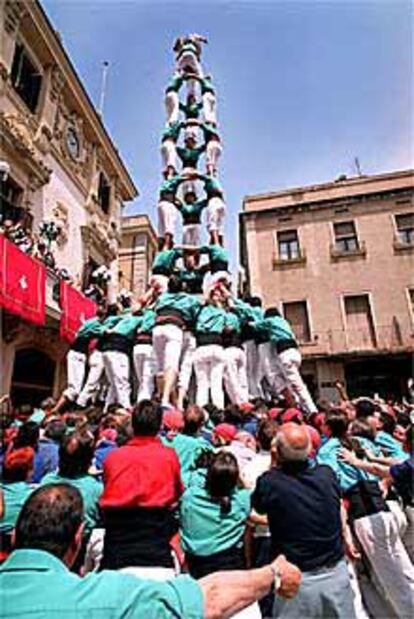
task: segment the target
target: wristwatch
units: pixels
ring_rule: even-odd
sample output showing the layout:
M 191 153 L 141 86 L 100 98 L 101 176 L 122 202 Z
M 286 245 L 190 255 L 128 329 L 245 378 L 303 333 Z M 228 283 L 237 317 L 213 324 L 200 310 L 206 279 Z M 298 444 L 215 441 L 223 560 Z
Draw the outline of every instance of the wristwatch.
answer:
M 272 572 L 274 580 L 273 587 L 274 585 L 274 591 L 277 593 L 282 583 L 281 574 L 280 575 L 280 570 L 272 564 L 270 564 L 270 568 Z

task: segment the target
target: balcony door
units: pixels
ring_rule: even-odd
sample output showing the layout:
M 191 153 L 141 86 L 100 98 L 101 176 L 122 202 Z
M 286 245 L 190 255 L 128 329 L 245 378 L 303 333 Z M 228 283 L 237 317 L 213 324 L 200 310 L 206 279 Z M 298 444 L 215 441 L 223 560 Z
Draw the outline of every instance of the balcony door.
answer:
M 376 347 L 376 341 L 375 332 L 368 294 L 355 296 L 345 296 L 344 301 L 346 320 L 346 331 L 347 345 L 349 350 L 368 350 Z

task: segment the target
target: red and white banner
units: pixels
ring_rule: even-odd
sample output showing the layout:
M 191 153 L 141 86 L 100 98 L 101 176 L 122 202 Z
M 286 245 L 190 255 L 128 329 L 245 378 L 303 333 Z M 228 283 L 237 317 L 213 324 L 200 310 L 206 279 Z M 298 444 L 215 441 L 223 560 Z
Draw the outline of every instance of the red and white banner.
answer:
M 0 234 L 0 306 L 30 322 L 40 325 L 44 325 L 46 316 L 45 306 L 46 288 L 46 268 L 44 264 L 21 251 L 18 247 Z
M 61 310 L 60 333 L 61 337 L 73 343 L 77 332 L 85 320 L 94 317 L 96 313 L 97 307 L 96 303 L 88 298 L 83 294 L 62 280 L 60 281 L 60 302 Z

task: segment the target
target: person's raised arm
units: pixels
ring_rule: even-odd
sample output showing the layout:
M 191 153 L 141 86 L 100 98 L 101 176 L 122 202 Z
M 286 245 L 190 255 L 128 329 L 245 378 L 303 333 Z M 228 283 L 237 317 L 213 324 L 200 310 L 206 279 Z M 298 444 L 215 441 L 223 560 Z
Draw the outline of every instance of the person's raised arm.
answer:
M 353 452 L 348 450 L 342 447 L 339 451 L 339 458 L 343 461 L 359 469 L 381 478 L 383 479 L 390 478 L 389 466 L 375 462 L 367 461 L 359 459 Z
M 206 619 L 224 619 L 233 615 L 261 598 L 269 592 L 274 582 L 279 596 L 289 599 L 296 595 L 301 581 L 301 572 L 297 567 L 287 561 L 282 554 L 275 561 L 264 567 L 256 569 L 240 571 L 217 572 L 202 578 L 198 581 L 204 596 L 204 610 Z

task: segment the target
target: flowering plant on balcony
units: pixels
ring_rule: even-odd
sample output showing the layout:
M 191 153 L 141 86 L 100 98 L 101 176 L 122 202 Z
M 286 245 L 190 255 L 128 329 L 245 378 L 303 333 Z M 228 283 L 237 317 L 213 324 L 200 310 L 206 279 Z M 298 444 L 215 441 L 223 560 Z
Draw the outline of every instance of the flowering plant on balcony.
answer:
M 91 276 L 92 280 L 98 284 L 99 285 L 105 285 L 109 282 L 111 278 L 111 274 L 109 269 L 104 265 L 102 265 L 93 271 Z
M 43 220 L 39 225 L 39 236 L 46 241 L 49 248 L 50 249 L 52 242 L 57 240 L 61 233 L 61 228 L 56 222 L 52 221 Z

